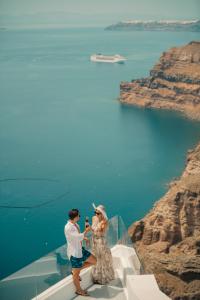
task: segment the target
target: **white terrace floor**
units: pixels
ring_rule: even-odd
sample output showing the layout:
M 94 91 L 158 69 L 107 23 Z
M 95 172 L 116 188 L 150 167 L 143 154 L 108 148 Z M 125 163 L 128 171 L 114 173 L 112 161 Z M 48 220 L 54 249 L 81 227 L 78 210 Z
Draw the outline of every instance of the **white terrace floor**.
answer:
M 33 299 L 36 300 L 70 300 L 74 299 L 79 300 L 95 300 L 93 299 L 102 300 L 106 299 L 121 300 L 169 300 L 170 298 L 160 291 L 154 276 L 153 274 L 147 275 L 140 275 L 140 263 L 136 254 L 133 248 L 122 245 L 116 245 L 111 249 L 116 277 L 109 285 L 93 285 L 91 278 L 91 268 L 83 271 L 81 275 L 82 279 L 82 288 L 87 289 L 90 296 L 88 297 L 77 296 L 76 297 L 71 275 L 56 284 Z
M 122 283 L 119 278 L 118 278 L 114 280 L 108 285 L 102 285 L 104 286 L 98 285 L 92 285 L 88 290 L 89 297 L 85 297 L 79 296 L 75 297 L 76 300 L 83 300 L 83 299 L 87 300 L 91 300 L 95 299 L 100 300 L 106 299 L 125 300 L 127 299 Z

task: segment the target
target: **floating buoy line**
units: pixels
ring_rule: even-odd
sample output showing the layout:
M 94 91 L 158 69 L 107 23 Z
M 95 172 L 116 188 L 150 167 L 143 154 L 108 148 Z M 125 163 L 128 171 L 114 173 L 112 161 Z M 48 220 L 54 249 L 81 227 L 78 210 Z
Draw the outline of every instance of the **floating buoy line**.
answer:
M 55 201 L 56 201 L 60 200 L 66 196 L 71 192 L 69 190 L 64 193 L 63 193 L 52 199 L 42 202 L 42 203 L 30 206 L 6 205 L 0 205 L 0 208 L 19 209 L 33 209 L 41 207 L 49 204 Z M 0 184 L 4 182 L 13 181 L 42 181 L 55 182 L 59 182 L 59 180 L 52 179 L 46 178 L 3 178 L 5 179 L 0 179 Z

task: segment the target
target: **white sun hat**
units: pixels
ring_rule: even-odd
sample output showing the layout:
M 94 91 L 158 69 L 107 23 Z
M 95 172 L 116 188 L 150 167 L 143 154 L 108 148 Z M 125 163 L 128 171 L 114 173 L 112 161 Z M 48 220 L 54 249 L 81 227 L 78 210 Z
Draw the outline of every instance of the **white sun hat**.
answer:
M 100 212 L 101 214 L 102 212 L 102 214 L 106 221 L 107 219 L 108 221 L 107 213 L 106 215 L 105 207 L 102 205 L 97 206 L 93 203 L 92 205 L 94 209 Z

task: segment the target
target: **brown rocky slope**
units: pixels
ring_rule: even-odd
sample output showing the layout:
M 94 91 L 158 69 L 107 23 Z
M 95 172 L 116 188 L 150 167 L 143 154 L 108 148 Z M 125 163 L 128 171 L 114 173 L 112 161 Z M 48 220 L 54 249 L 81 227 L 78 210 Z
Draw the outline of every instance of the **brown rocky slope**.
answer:
M 141 220 L 135 223 L 129 228 L 129 232 L 133 241 L 134 242 L 144 266 L 146 272 L 154 273 L 162 291 L 169 295 L 172 299 L 181 300 L 200 300 L 200 143 L 193 151 L 189 151 L 187 159 L 187 165 L 180 179 L 171 183 L 168 192 L 156 203 L 151 211 Z
M 186 168 L 181 177 L 171 183 L 168 192 L 156 203 L 151 211 L 141 220 L 133 224 L 129 229 L 130 236 L 134 242 L 147 273 L 154 273 L 161 289 L 165 293 L 175 300 L 200 300 L 200 143 L 196 148 L 188 153 Z M 195 119 L 200 119 L 200 42 L 192 42 L 185 46 L 177 48 L 173 48 L 168 51 L 163 53 L 159 61 L 150 72 L 150 77 L 136 80 L 129 83 L 125 82 L 121 83 L 120 90 L 120 102 L 137 105 L 143 107 L 148 107 L 168 109 L 180 111 L 184 113 L 189 117 Z
M 148 107 L 170 109 L 180 111 L 184 113 L 191 118 L 200 119 L 200 42 L 194 41 L 182 47 L 173 48 L 168 51 L 163 53 L 159 61 L 150 72 L 150 77 L 134 80 L 131 82 L 122 82 L 120 86 L 120 102 L 125 103 L 132 104 L 144 107 Z

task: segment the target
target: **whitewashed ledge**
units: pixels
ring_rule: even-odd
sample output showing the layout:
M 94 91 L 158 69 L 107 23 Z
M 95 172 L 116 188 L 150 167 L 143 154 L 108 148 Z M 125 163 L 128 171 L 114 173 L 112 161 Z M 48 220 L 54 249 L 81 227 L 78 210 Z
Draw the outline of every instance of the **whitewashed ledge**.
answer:
M 116 245 L 111 249 L 116 277 L 109 285 L 93 285 L 91 278 L 91 268 L 82 271 L 81 274 L 82 280 L 81 284 L 83 288 L 88 290 L 90 297 L 86 297 L 76 296 L 71 274 L 68 276 L 32 299 L 33 300 L 55 300 L 88 299 L 92 300 L 95 299 L 102 300 L 106 299 L 123 300 L 170 300 L 170 298 L 160 291 L 154 276 L 153 274 L 147 275 L 140 275 L 140 263 L 135 251 L 132 247 L 128 247 L 123 245 Z

